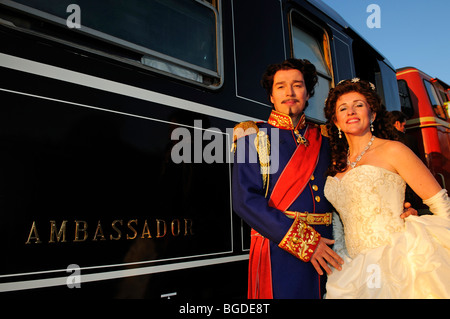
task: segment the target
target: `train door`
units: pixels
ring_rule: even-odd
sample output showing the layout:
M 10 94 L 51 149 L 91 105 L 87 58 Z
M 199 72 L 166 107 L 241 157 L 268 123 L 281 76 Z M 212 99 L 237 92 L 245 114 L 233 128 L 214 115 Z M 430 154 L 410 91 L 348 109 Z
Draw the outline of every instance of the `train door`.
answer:
M 441 81 L 437 81 L 423 72 L 413 67 L 399 69 L 397 72 L 397 77 L 402 110 L 409 118 L 406 125 L 407 133 L 413 135 L 417 140 L 421 157 L 424 162 L 440 183 L 442 187 L 447 188 L 450 182 L 450 120 L 448 111 L 445 107 L 448 103 L 448 96 L 445 92 L 447 85 Z

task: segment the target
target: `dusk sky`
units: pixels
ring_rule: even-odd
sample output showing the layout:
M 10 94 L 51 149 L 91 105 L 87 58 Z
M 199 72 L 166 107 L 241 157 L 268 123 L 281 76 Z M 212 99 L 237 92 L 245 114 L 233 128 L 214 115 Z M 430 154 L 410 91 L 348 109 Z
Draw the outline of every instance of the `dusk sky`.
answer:
M 436 77 L 450 85 L 450 0 L 444 0 L 322 0 L 343 17 L 353 29 L 370 43 L 397 68 L 408 66 L 415 66 L 432 77 Z M 366 11 L 372 3 L 379 7 L 379 17 L 380 27 L 369 28 L 367 21 L 374 22 L 374 10 Z

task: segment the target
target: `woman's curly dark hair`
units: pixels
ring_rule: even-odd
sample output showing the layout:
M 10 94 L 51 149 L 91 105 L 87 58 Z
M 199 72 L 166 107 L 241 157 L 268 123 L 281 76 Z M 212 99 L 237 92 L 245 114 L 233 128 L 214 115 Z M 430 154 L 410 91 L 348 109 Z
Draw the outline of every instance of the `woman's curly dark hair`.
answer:
M 339 172 L 343 172 L 347 166 L 347 162 L 348 142 L 343 133 L 341 138 L 338 137 L 338 129 L 334 123 L 336 119 L 336 103 L 340 96 L 347 93 L 356 92 L 364 95 L 372 113 L 377 114 L 373 124 L 374 129 L 373 133 L 376 137 L 393 140 L 397 140 L 398 136 L 395 132 L 395 128 L 389 124 L 388 117 L 389 115 L 387 111 L 375 89 L 374 85 L 367 81 L 356 79 L 341 81 L 336 87 L 331 89 L 325 102 L 325 107 L 324 112 L 327 120 L 326 125 L 330 137 L 331 153 L 331 163 L 326 174 L 333 176 Z
M 313 97 L 314 93 L 314 88 L 318 81 L 318 77 L 317 75 L 316 68 L 309 60 L 305 59 L 298 59 L 290 58 L 280 63 L 274 64 L 269 65 L 266 70 L 262 77 L 261 84 L 266 91 L 269 101 L 272 94 L 272 89 L 273 85 L 274 77 L 277 72 L 281 70 L 285 70 L 296 69 L 300 71 L 303 75 L 307 92 L 309 94 L 309 98 Z M 305 110 L 308 105 L 306 101 Z

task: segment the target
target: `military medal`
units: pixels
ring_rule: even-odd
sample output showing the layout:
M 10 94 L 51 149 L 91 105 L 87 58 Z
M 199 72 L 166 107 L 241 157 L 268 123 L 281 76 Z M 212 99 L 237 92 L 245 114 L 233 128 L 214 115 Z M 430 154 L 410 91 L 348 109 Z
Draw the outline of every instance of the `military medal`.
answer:
M 296 138 L 297 144 L 302 144 L 306 146 L 306 147 L 310 145 L 309 144 L 308 140 L 298 131 L 306 126 L 306 118 L 305 114 L 302 114 L 296 129 L 295 128 L 294 133 Z
M 298 144 L 302 144 L 306 146 L 306 147 L 309 146 L 309 142 L 308 141 L 298 130 L 294 130 L 294 133 L 297 138 L 297 140 L 296 140 Z

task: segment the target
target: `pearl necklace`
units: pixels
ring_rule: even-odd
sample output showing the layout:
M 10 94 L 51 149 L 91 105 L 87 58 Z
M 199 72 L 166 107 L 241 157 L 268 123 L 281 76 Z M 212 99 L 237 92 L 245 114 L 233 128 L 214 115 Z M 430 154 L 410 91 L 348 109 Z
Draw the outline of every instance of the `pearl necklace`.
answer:
M 348 150 L 347 155 L 347 165 L 351 167 L 351 168 L 355 168 L 357 164 L 361 159 L 362 157 L 370 147 L 372 144 L 375 138 L 375 137 L 373 134 L 372 137 L 369 142 L 367 146 L 364 149 L 361 154 L 357 157 L 355 162 L 350 162 L 349 156 L 350 154 L 350 150 Z

